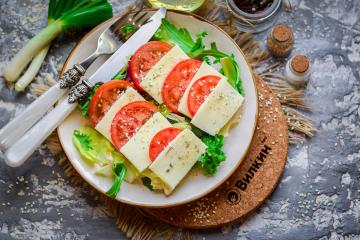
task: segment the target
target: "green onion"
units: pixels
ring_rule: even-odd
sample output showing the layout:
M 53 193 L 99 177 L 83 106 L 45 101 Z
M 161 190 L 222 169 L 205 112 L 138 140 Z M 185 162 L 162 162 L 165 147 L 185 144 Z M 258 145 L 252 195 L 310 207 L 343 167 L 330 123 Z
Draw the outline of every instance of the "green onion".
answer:
M 34 65 L 30 67 L 29 71 L 27 74 L 17 87 L 20 91 L 24 86 L 30 82 L 29 80 L 40 67 L 38 62 L 42 62 L 46 55 L 45 50 L 41 51 L 47 48 L 53 39 L 54 39 L 61 33 L 69 30 L 90 27 L 92 27 L 111 17 L 112 17 L 112 7 L 107 0 L 76 0 L 72 1 L 66 0 L 50 0 L 48 12 L 48 26 L 41 31 L 24 46 L 4 68 L 4 76 L 6 80 L 12 82 L 16 81 L 29 62 L 34 58 Z
M 27 69 L 24 73 L 15 84 L 15 90 L 19 92 L 24 91 L 24 90 L 31 82 L 35 77 L 39 71 L 45 58 L 50 47 L 50 44 L 45 47 L 35 56 Z

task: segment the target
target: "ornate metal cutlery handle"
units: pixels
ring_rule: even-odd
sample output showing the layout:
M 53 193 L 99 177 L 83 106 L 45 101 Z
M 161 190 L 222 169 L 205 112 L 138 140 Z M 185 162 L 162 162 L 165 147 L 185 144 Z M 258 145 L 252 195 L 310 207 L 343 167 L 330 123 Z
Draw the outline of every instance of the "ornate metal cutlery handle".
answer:
M 84 79 L 80 83 L 76 85 L 70 90 L 68 100 L 69 103 L 81 102 L 85 100 L 89 94 L 90 90 L 92 87 L 92 86 L 88 81 Z
M 75 64 L 72 69 L 67 70 L 64 74 L 59 80 L 60 88 L 62 89 L 69 88 L 69 89 L 76 85 L 79 81 L 82 76 L 84 76 L 84 75 L 86 71 L 83 66 L 79 64 Z

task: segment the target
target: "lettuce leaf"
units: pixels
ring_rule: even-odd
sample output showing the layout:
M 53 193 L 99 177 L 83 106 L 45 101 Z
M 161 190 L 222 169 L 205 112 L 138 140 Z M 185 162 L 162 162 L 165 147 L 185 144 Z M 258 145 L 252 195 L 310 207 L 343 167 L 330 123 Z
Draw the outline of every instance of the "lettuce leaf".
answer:
M 73 134 L 73 142 L 75 146 L 79 153 L 83 158 L 91 163 L 95 163 L 103 167 L 110 165 L 112 165 L 112 173 L 115 178 L 112 187 L 108 190 L 107 195 L 111 197 L 115 197 L 119 191 L 122 183 L 127 177 L 127 169 L 129 169 L 129 173 L 134 176 L 136 174 L 130 165 L 125 157 L 115 149 L 113 145 L 104 137 L 94 129 L 90 126 L 85 126 L 77 130 L 75 130 Z

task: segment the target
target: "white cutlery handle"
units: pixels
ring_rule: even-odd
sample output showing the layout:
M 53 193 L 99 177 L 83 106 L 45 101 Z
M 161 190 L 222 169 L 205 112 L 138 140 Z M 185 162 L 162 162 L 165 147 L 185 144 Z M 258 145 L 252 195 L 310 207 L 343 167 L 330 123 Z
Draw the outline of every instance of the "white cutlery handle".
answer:
M 0 131 L 0 148 L 5 149 L 9 147 L 15 143 L 19 138 L 23 136 L 25 132 L 29 130 L 37 121 L 42 118 L 45 114 L 65 93 L 68 89 L 61 89 L 59 83 L 55 84 L 57 85 L 52 86 L 49 90 L 44 93 L 27 107 L 23 112 L 18 115 L 4 127 Z
M 76 107 L 76 103 L 70 105 L 66 99 L 59 104 L 50 112 L 44 117 L 22 137 L 13 145 L 5 152 L 5 160 L 7 164 L 12 167 L 17 167 L 24 163 L 30 156 L 41 144 L 56 128 Z

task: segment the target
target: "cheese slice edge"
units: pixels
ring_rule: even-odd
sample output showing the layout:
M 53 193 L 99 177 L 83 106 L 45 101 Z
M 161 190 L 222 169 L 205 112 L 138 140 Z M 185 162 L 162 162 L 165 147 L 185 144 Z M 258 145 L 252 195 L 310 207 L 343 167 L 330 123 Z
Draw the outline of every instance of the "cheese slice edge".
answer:
M 174 140 L 170 142 L 168 146 L 161 152 L 154 162 L 150 165 L 149 169 L 155 174 L 172 190 L 176 189 L 175 188 L 187 174 L 195 164 L 202 153 L 204 153 L 207 147 L 192 131 L 188 129 L 184 129 Z
M 178 107 L 178 111 L 183 114 L 191 118 L 191 116 L 188 110 L 187 104 L 188 95 L 191 87 L 194 83 L 194 82 L 202 77 L 209 75 L 213 75 L 218 76 L 222 78 L 224 78 L 224 76 L 217 71 L 217 70 L 210 66 L 205 62 L 203 62 L 200 67 L 196 73 L 193 77 L 185 91 L 181 99 Z
M 155 134 L 161 130 L 165 128 L 172 127 L 170 123 L 161 113 L 157 112 L 139 129 L 136 133 L 120 150 L 120 151 L 136 168 L 139 172 L 144 171 L 152 162 L 149 156 L 149 149 L 150 143 Z
M 226 78 L 223 78 L 205 100 L 203 104 L 200 107 L 191 121 L 191 123 L 202 130 L 211 135 L 216 135 L 226 124 L 230 120 L 240 107 L 243 103 L 244 99 L 229 83 Z
M 95 129 L 99 132 L 111 142 L 112 142 L 111 137 L 111 133 L 110 133 L 112 121 L 117 113 L 122 107 L 131 102 L 138 101 L 143 101 L 144 99 L 136 90 L 131 87 L 130 87 L 126 89 L 126 90 L 113 104 L 100 121 L 95 127 Z
M 181 61 L 189 58 L 183 50 L 179 46 L 175 45 L 172 49 L 159 60 L 146 75 L 140 84 L 143 89 L 160 104 L 163 103 L 162 95 L 161 92 L 163 84 L 166 78 L 170 72 L 175 66 L 175 65 Z

